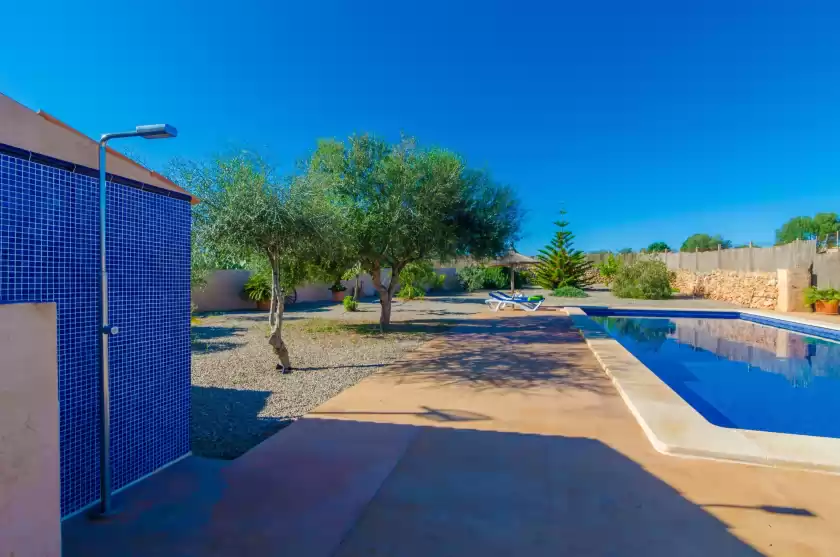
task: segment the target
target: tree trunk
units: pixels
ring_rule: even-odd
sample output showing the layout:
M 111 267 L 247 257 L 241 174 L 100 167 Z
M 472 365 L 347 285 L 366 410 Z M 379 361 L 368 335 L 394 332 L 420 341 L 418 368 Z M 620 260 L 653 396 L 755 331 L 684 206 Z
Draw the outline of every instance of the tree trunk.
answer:
M 387 329 L 390 324 L 391 314 L 391 295 L 385 289 L 385 293 L 380 292 L 380 302 L 381 308 L 379 324 L 380 324 L 380 329 L 383 333 Z
M 272 269 L 272 284 L 270 305 L 269 314 L 269 322 L 270 330 L 273 331 L 276 325 L 277 315 L 277 304 L 281 298 L 280 293 L 278 290 L 279 282 L 274 276 L 274 271 L 275 265 L 273 261 L 269 261 Z
M 357 274 L 355 278 L 355 282 L 354 293 L 353 297 L 354 301 L 358 302 L 359 298 L 360 282 L 360 274 Z
M 292 369 L 288 350 L 281 336 L 284 307 L 284 292 L 280 286 L 279 277 L 279 263 L 275 261 L 271 262 L 272 270 L 272 300 L 270 316 L 270 334 L 268 342 L 272 347 L 278 359 L 278 363 L 276 369 L 280 370 L 284 373 L 290 373 Z
M 404 266 L 399 264 L 393 266 L 391 270 L 391 277 L 388 285 L 384 286 L 381 281 L 381 267 L 377 261 L 372 270 L 372 277 L 373 283 L 380 296 L 381 313 L 380 314 L 380 329 L 383 333 L 390 324 L 393 295 L 399 283 L 399 273 Z
M 512 295 L 515 291 L 515 276 L 514 265 L 511 265 L 510 269 L 511 281 L 511 293 Z

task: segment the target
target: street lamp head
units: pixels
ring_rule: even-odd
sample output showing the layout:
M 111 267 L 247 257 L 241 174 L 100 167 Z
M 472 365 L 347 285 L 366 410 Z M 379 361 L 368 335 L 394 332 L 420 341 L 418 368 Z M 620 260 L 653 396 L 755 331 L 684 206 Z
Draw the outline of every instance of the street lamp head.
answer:
M 136 135 L 140 136 L 147 139 L 154 139 L 171 138 L 177 136 L 177 129 L 174 127 L 167 124 L 158 124 L 154 125 L 144 125 L 136 127 Z

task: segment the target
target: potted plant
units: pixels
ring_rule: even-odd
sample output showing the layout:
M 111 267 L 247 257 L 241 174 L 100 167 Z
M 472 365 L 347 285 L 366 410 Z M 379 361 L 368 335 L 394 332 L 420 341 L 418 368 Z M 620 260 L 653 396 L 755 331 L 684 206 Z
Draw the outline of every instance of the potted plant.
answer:
M 805 304 L 813 305 L 816 312 L 826 314 L 837 314 L 840 303 L 840 291 L 833 288 L 823 289 L 818 289 L 815 287 L 810 287 L 804 290 Z
M 270 310 L 271 292 L 271 278 L 264 273 L 255 273 L 248 279 L 243 288 L 246 298 L 256 302 L 258 310 Z
M 337 280 L 329 289 L 332 293 L 332 300 L 335 302 L 340 302 L 345 298 L 347 288 L 339 281 Z

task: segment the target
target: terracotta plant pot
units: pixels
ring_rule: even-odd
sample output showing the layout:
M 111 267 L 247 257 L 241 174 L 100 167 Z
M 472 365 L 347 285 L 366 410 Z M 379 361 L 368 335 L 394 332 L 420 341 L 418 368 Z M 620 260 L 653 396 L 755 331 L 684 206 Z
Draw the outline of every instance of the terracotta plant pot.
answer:
M 838 305 L 840 305 L 840 301 L 836 300 L 821 300 L 814 303 L 816 313 L 831 314 L 838 314 Z
M 261 300 L 256 303 L 257 307 L 258 310 L 267 311 L 271 310 L 270 309 L 270 300 Z
M 342 302 L 346 295 L 346 291 L 333 291 L 332 294 L 332 300 L 335 302 Z

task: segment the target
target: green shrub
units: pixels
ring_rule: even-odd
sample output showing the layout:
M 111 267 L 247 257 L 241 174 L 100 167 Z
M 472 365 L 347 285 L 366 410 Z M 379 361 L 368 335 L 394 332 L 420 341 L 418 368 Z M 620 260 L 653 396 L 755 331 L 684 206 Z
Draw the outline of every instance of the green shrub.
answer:
M 656 299 L 667 299 L 671 297 L 670 275 L 666 265 L 660 261 L 641 260 L 629 265 L 622 265 L 612 283 L 611 289 L 614 295 L 621 298 Z
M 463 289 L 469 292 L 481 289 L 485 289 L 500 290 L 508 288 L 510 284 L 510 267 L 487 267 L 479 265 L 473 265 L 460 269 L 457 273 L 458 280 Z M 515 271 L 514 279 L 516 288 L 520 288 L 529 283 L 530 274 L 525 271 Z
M 400 290 L 397 294 L 398 297 L 409 299 L 419 298 L 425 296 L 425 286 L 431 284 L 435 281 L 435 275 L 433 265 L 428 261 L 417 261 L 408 264 L 401 270 L 399 276 Z
M 621 260 L 610 253 L 606 259 L 598 264 L 597 267 L 598 272 L 601 278 L 608 287 L 610 285 L 618 273 L 622 265 Z
M 510 280 L 509 269 L 502 267 L 485 267 L 484 274 L 484 282 L 482 288 L 496 290 L 503 289 L 509 286 Z
M 271 299 L 272 288 L 270 274 L 259 272 L 251 275 L 245 284 L 243 290 L 246 297 L 251 300 L 257 302 L 266 301 Z
M 577 298 L 581 298 L 588 297 L 587 293 L 581 289 L 573 286 L 563 286 L 556 289 L 552 292 L 552 295 L 558 297 Z
M 357 311 L 358 307 L 358 303 L 352 295 L 347 295 L 342 301 L 345 311 L 352 312 Z
M 534 267 L 527 267 L 515 271 L 515 282 L 517 287 L 526 285 L 535 284 L 536 279 Z
M 804 295 L 804 300 L 806 304 L 811 305 L 819 301 L 827 301 L 840 300 L 840 291 L 833 288 L 823 289 L 818 289 L 815 287 L 809 287 L 803 291 Z
M 465 291 L 470 292 L 483 288 L 484 282 L 484 267 L 471 265 L 457 271 L 456 275 L 460 284 Z
M 399 298 L 410 300 L 412 299 L 425 298 L 425 290 L 411 285 L 402 285 L 400 289 L 396 295 Z
M 443 290 L 446 278 L 446 274 L 436 274 L 431 285 L 431 289 L 437 291 Z

